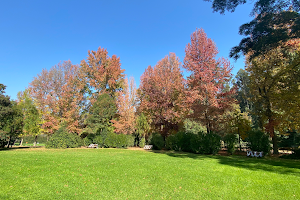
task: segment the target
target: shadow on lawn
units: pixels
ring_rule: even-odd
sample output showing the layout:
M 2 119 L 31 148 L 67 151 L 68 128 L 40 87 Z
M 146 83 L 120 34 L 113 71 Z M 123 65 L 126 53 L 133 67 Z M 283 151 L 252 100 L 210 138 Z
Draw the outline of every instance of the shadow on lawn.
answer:
M 300 177 L 300 160 L 292 160 L 277 158 L 271 158 L 267 157 L 263 158 L 255 158 L 243 156 L 235 156 L 237 155 L 232 156 L 210 155 L 195 154 L 191 153 L 181 152 L 157 151 L 152 151 L 155 153 L 159 153 L 178 158 L 191 158 L 199 160 L 202 160 L 206 158 L 217 159 L 220 164 L 227 165 L 234 167 L 243 168 L 250 170 L 257 171 L 261 170 L 266 171 L 283 174 L 292 174 Z
M 37 146 L 33 147 L 27 146 L 14 146 L 11 148 L 0 148 L 0 151 L 7 151 L 21 149 L 36 148 L 40 148 L 44 146 Z

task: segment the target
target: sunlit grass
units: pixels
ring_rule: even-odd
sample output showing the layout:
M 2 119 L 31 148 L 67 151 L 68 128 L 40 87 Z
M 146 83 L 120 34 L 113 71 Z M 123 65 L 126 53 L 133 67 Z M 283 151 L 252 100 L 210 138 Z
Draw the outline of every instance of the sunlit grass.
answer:
M 266 159 L 261 159 L 233 156 L 228 157 L 220 156 L 208 156 L 184 153 L 164 152 L 152 152 L 118 149 L 70 149 L 58 150 L 39 148 L 29 148 L 25 149 L 0 151 L 0 199 L 132 199 L 262 199 L 300 199 L 300 160 Z

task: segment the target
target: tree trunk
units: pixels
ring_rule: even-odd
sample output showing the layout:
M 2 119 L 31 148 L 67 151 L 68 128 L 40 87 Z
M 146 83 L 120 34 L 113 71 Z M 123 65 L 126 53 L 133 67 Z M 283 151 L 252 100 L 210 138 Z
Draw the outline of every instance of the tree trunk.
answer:
M 24 136 L 23 138 L 22 136 L 21 141 L 19 146 L 22 146 L 23 144 L 23 140 Z
M 9 136 L 9 140 L 7 146 L 8 149 L 11 141 L 11 136 Z
M 274 134 L 273 138 L 272 136 L 273 150 L 273 154 L 279 154 L 278 147 L 278 143 L 276 134 Z

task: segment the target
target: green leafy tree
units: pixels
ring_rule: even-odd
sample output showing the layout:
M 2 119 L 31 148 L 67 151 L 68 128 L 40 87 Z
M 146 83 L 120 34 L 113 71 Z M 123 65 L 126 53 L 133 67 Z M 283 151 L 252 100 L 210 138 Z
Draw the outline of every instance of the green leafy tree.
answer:
M 267 54 L 259 56 L 253 59 L 249 59 L 246 68 L 250 75 L 250 89 L 252 97 L 252 101 L 261 105 L 261 109 L 257 112 L 260 116 L 264 124 L 264 128 L 272 138 L 274 154 L 278 153 L 277 138 L 274 130 L 291 129 L 298 129 L 300 116 L 299 113 L 300 93 L 299 82 L 300 72 L 299 68 L 300 64 L 300 55 L 299 48 L 300 40 L 290 40 L 290 41 L 275 49 L 269 51 Z
M 138 142 L 136 143 L 140 143 L 140 141 L 145 141 L 145 138 L 150 129 L 150 126 L 145 115 L 142 112 L 136 119 L 136 124 L 135 128 L 137 129 L 135 129 L 136 137 Z M 139 146 L 141 146 L 140 144 Z
M 24 122 L 22 138 L 20 146 L 21 144 L 22 146 L 23 136 L 34 136 L 34 146 L 36 146 L 37 140 L 37 136 L 40 135 L 42 130 L 41 127 L 42 122 L 40 113 L 39 112 L 35 105 L 33 100 L 30 96 L 30 92 L 28 88 L 23 92 L 19 92 L 17 96 L 18 98 L 18 104 L 20 107 L 22 111 L 24 119 L 23 120 Z
M 114 129 L 112 125 L 113 125 L 111 121 L 115 116 L 117 111 L 116 103 L 113 97 L 106 93 L 100 95 L 89 110 L 90 111 L 88 116 L 85 122 L 86 124 L 85 132 L 91 133 L 94 134 L 99 134 L 104 130 L 111 132 Z

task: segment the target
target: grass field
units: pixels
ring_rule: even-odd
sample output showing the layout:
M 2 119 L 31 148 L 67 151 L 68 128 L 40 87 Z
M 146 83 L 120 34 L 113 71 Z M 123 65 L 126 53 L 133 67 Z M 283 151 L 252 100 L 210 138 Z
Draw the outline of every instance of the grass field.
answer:
M 59 150 L 40 148 L 26 148 L 14 150 L 0 150 L 0 199 L 132 199 L 272 199 L 300 199 L 300 161 L 269 158 L 259 159 L 240 156 L 215 156 L 168 152 L 162 152 L 116 149 L 65 149 Z

